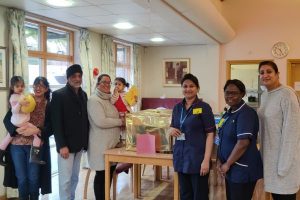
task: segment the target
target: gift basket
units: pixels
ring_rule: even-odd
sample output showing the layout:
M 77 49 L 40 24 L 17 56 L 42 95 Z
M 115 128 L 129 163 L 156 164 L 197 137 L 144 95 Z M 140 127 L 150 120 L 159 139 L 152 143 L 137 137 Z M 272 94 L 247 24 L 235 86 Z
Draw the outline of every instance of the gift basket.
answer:
M 163 153 L 172 153 L 172 146 L 173 141 L 171 136 L 167 133 L 170 126 L 171 120 L 172 110 L 166 109 L 149 109 L 147 110 L 143 110 L 138 112 L 132 113 L 126 115 L 126 150 L 136 151 L 136 147 L 137 137 L 140 134 L 150 134 L 155 136 L 155 148 L 156 152 Z

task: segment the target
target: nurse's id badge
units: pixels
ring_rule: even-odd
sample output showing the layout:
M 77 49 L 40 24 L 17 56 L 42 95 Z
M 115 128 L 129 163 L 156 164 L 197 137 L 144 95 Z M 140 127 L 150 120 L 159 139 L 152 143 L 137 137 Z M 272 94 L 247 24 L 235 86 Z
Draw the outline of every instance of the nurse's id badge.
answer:
M 177 140 L 179 140 L 184 141 L 185 139 L 185 133 L 181 133 L 181 134 L 178 138 L 177 136 Z

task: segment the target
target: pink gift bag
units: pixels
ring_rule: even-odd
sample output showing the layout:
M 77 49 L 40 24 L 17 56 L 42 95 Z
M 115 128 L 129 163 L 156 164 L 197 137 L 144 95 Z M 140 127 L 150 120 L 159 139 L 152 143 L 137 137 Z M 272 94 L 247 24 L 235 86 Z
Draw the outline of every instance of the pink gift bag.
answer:
M 137 151 L 137 153 L 144 154 L 154 154 L 156 153 L 155 148 L 155 136 L 147 133 L 145 134 L 138 134 L 136 139 L 137 139 L 136 147 Z

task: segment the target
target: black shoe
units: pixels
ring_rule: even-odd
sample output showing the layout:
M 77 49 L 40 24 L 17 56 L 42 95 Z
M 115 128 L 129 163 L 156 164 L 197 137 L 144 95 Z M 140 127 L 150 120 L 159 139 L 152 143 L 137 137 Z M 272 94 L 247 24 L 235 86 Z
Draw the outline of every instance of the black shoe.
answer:
M 0 148 L 0 165 L 4 166 L 5 167 L 9 164 L 4 160 L 6 159 L 4 159 L 7 152 L 5 150 L 1 150 Z
M 40 158 L 41 154 L 41 149 L 42 148 L 38 147 L 31 146 L 30 155 L 30 157 L 29 162 L 32 163 L 40 164 L 42 165 L 46 164 L 46 162 L 41 160 Z

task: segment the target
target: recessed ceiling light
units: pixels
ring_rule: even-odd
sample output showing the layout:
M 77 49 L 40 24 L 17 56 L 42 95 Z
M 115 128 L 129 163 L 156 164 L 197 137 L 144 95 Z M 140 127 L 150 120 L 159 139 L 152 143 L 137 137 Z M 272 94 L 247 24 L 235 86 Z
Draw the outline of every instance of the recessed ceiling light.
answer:
M 130 29 L 134 27 L 131 23 L 125 22 L 120 22 L 122 23 L 118 23 L 113 25 L 115 28 L 122 29 Z
M 62 7 L 67 7 L 72 6 L 74 2 L 71 0 L 47 0 L 47 3 L 53 6 Z
M 165 39 L 161 37 L 156 37 L 149 39 L 153 42 L 161 42 L 165 41 Z

